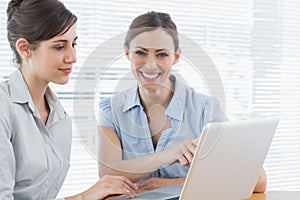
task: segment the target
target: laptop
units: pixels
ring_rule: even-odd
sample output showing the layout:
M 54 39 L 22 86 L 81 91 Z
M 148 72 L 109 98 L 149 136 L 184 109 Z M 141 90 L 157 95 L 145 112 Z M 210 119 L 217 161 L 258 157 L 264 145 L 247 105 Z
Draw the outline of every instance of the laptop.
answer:
M 264 119 L 214 123 L 210 123 L 205 126 L 203 130 L 192 162 L 185 182 L 183 186 L 173 186 L 149 191 L 144 193 L 138 194 L 135 199 L 142 200 L 152 199 L 161 200 L 172 199 L 189 200 L 193 199 L 206 200 L 241 200 L 250 199 L 257 181 L 277 127 L 280 118 L 274 118 Z M 129 199 L 128 197 L 122 196 L 114 199 Z

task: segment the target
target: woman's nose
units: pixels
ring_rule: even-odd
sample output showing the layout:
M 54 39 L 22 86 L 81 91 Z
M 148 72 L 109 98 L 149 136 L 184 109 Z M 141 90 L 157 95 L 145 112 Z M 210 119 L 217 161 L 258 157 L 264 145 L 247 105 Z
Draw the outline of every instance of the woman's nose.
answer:
M 146 61 L 146 65 L 151 66 L 156 66 L 157 64 L 156 56 L 154 55 L 150 55 L 152 54 L 148 55 Z
M 71 48 L 66 52 L 65 57 L 65 61 L 68 63 L 75 63 L 77 59 L 76 56 L 76 50 L 73 48 Z

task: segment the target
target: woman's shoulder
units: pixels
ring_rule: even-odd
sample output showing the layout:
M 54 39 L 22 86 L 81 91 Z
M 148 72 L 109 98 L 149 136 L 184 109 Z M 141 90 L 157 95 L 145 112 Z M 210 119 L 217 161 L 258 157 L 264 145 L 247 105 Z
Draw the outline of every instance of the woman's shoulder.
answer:
M 10 94 L 9 85 L 9 81 L 7 80 L 8 81 L 4 81 L 0 83 L 0 104 L 2 108 L 1 109 L 1 110 L 7 107 L 6 105 L 8 105 L 11 101 Z
M 2 94 L 6 93 L 6 95 L 9 91 L 8 92 L 9 84 L 9 80 L 5 80 L 5 81 L 0 82 L 0 94 Z
M 212 100 L 213 98 L 212 96 L 201 91 L 199 91 L 192 87 L 185 84 L 184 85 L 186 93 L 187 99 L 190 99 L 192 101 L 197 101 L 199 104 L 199 102 L 203 103 L 207 103 L 207 102 Z
M 123 91 L 112 95 L 113 96 L 100 98 L 100 102 L 99 105 L 102 110 L 108 109 L 110 110 L 112 106 L 115 108 L 119 107 L 123 107 L 124 103 L 127 102 L 130 97 L 135 93 L 135 89 L 134 88 L 130 88 Z
M 217 112 L 221 112 L 221 109 L 219 100 L 215 97 L 211 95 L 204 92 L 199 91 L 192 87 L 185 84 L 182 84 L 185 86 L 183 86 L 185 93 L 185 108 L 189 110 L 194 110 L 192 111 L 198 110 L 199 113 L 208 113 L 212 112 L 209 110 L 213 110 Z
M 207 94 L 206 94 L 200 90 L 196 90 L 194 87 L 190 86 L 188 82 L 181 76 L 177 74 L 175 75 L 170 76 L 170 79 L 173 81 L 175 81 L 175 93 L 179 93 L 179 95 L 186 95 L 190 97 L 191 98 L 198 98 L 207 100 L 211 97 Z
M 17 117 L 17 113 L 15 112 L 13 108 L 11 99 L 9 95 L 9 91 L 6 83 L 2 82 L 1 84 L 0 82 L 0 103 L 1 107 L 0 118 L 0 131 L 4 131 L 6 134 L 10 134 L 10 131 L 9 131 L 13 125 L 12 125 L 14 120 L 13 119 Z M 14 116 L 16 117 L 13 117 Z
M 204 121 L 222 121 L 226 120 L 226 116 L 222 108 L 221 103 L 217 98 L 211 95 L 204 93 L 196 91 L 194 88 L 188 87 L 187 88 L 187 92 L 186 105 L 189 109 L 190 110 L 198 110 L 199 112 L 204 114 Z

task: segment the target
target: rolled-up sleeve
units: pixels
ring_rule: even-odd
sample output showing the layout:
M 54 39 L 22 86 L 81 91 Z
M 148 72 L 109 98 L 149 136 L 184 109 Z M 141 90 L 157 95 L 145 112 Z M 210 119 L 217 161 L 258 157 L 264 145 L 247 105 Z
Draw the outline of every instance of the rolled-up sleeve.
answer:
M 116 131 L 115 122 L 114 124 L 113 118 L 111 104 L 111 100 L 110 98 L 101 99 L 101 100 L 99 104 L 99 108 L 98 123 L 99 126 L 103 126 L 110 129 L 114 131 Z

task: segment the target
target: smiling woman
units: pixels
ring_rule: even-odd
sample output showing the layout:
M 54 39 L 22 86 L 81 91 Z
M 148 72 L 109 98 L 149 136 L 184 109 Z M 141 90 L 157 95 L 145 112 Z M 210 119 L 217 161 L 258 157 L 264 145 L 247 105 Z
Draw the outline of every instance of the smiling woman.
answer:
M 173 42 L 173 38 L 166 32 L 162 29 L 158 29 L 150 32 L 145 32 L 140 34 L 131 42 L 129 47 L 125 46 L 125 54 L 127 58 L 131 61 L 131 66 L 132 72 L 136 79 L 139 84 L 143 87 L 151 87 L 153 82 L 156 88 L 160 83 L 162 87 L 168 88 L 172 87 L 169 77 L 171 73 L 172 65 L 177 63 L 179 59 L 180 55 L 180 48 L 175 53 L 175 48 Z M 166 94 L 169 92 L 161 92 Z
M 136 17 L 129 26 L 124 46 L 125 54 L 131 65 L 132 72 L 137 82 L 135 86 L 111 97 L 103 99 L 100 103 L 99 122 L 99 171 L 100 177 L 107 174 L 116 175 L 122 175 L 137 183 L 139 189 L 154 189 L 174 185 L 183 185 L 195 152 L 197 142 L 205 125 L 210 122 L 222 122 L 227 120 L 217 101 L 213 97 L 197 92 L 192 88 L 184 84 L 172 74 L 172 68 L 179 60 L 182 53 L 178 43 L 177 28 L 169 14 L 151 11 Z M 266 177 L 263 169 L 254 191 L 263 193 L 266 189 Z

